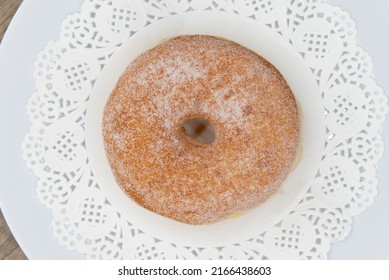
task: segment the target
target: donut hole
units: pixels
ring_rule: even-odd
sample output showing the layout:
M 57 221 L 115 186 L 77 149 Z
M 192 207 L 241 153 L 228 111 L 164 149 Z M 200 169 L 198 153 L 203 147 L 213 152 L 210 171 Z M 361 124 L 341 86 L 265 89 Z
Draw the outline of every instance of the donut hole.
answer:
M 196 143 L 203 144 L 212 144 L 214 141 L 216 136 L 214 127 L 210 124 L 210 122 L 205 119 L 201 118 L 194 118 L 184 121 L 183 126 L 183 131 L 186 135 L 188 137 Z

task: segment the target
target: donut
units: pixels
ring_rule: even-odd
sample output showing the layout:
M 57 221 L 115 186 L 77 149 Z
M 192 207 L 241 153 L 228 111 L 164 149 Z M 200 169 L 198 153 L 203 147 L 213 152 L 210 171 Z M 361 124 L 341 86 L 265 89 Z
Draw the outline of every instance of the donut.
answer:
M 137 203 L 147 209 L 165 217 L 184 223 L 195 225 L 215 223 L 242 211 L 247 211 L 258 206 L 276 193 L 292 168 L 298 152 L 300 139 L 300 124 L 298 106 L 292 91 L 279 71 L 258 54 L 234 42 L 222 38 L 205 35 L 185 35 L 172 38 L 145 52 L 131 62 L 119 79 L 104 107 L 103 120 L 103 135 L 106 154 L 115 179 L 124 192 Z M 194 139 L 187 134 L 184 125 L 188 120 L 204 120 L 214 130 L 214 139 L 209 143 Z

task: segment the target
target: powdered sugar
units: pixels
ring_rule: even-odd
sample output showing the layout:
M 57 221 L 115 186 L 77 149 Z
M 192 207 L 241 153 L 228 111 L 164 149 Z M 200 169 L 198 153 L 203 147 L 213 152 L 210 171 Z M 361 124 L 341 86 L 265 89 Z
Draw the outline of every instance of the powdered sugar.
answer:
M 267 62 L 254 53 L 232 42 L 214 37 L 197 35 L 178 37 L 168 41 L 145 53 L 132 62 L 119 81 L 106 106 L 104 116 L 104 136 L 108 157 L 117 181 L 133 199 L 150 210 L 177 220 L 193 224 L 214 222 L 235 212 L 256 206 L 270 196 L 285 177 L 295 157 L 299 135 L 298 113 L 293 95 L 279 72 Z M 204 118 L 212 124 L 216 133 L 215 142 L 207 145 L 200 145 L 188 139 L 182 129 L 183 121 L 196 117 Z

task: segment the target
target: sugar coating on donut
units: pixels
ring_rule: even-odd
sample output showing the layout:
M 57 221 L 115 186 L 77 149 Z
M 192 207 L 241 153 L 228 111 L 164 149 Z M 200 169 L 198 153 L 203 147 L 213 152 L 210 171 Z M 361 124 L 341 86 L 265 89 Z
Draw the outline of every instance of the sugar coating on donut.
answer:
M 124 191 L 140 205 L 163 216 L 188 224 L 203 224 L 217 222 L 239 211 L 244 211 L 257 206 L 275 193 L 290 171 L 298 151 L 300 128 L 298 108 L 292 92 L 284 78 L 276 68 L 257 54 L 231 41 L 216 37 L 201 35 L 189 35 L 172 38 L 147 51 L 131 62 L 119 80 L 105 106 L 103 120 L 103 134 L 107 156 L 115 178 Z M 204 118 L 212 124 L 216 134 L 215 140 L 211 144 L 199 145 L 188 139 L 182 129 L 183 122 L 192 118 Z

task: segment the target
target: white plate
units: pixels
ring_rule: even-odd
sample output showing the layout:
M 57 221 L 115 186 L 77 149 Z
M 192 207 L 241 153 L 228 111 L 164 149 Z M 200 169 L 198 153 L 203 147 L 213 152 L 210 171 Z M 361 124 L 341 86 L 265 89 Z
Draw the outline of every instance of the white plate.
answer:
M 0 144 L 0 206 L 17 240 L 29 258 L 36 259 L 71 259 L 84 258 L 81 254 L 71 251 L 60 245 L 52 234 L 51 221 L 51 213 L 37 199 L 35 193 L 36 179 L 26 167 L 21 157 L 21 145 L 24 136 L 31 126 L 25 108 L 28 99 L 34 90 L 33 66 L 37 53 L 46 46 L 47 42 L 57 38 L 62 20 L 69 14 L 78 10 L 82 0 L 25 0 L 4 38 L 0 51 L 0 121 L 1 125 Z M 380 259 L 389 257 L 389 226 L 387 220 L 389 193 L 389 174 L 386 170 L 389 166 L 389 156 L 387 152 L 380 162 L 378 173 L 380 180 L 380 193 L 376 199 L 376 203 L 360 216 L 356 218 L 351 235 L 344 241 L 333 246 L 329 257 L 333 259 L 344 258 L 352 259 L 359 258 L 367 258 Z M 371 53 L 376 63 L 375 76 L 379 83 L 389 89 L 389 82 L 385 77 L 389 71 L 389 57 L 387 53 L 389 40 L 383 41 L 382 34 L 377 30 L 389 30 L 389 22 L 385 13 L 389 8 L 389 4 L 382 0 L 379 6 L 374 6 L 366 1 L 359 0 L 351 2 L 344 0 L 331 0 L 335 4 L 347 5 L 357 19 L 361 41 Z M 384 125 L 385 146 L 389 148 L 389 126 L 387 121 Z M 373 13 L 375 18 L 370 17 Z
M 294 48 L 266 26 L 258 22 L 236 15 L 212 11 L 196 11 L 165 18 L 143 29 L 134 35 L 116 51 L 107 63 L 96 81 L 88 106 L 86 122 L 86 148 L 92 171 L 103 193 L 114 207 L 132 224 L 159 239 L 186 246 L 203 247 L 221 246 L 237 243 L 249 239 L 281 221 L 301 199 L 315 176 L 323 154 L 325 138 L 325 124 L 324 107 L 318 86 L 311 72 L 300 55 L 296 52 Z M 301 160 L 282 185 L 278 193 L 258 207 L 237 218 L 224 220 L 215 224 L 198 226 L 183 224 L 156 214 L 145 209 L 128 198 L 117 184 L 109 166 L 108 160 L 105 154 L 102 132 L 102 123 L 104 106 L 117 81 L 129 63 L 142 53 L 155 46 L 163 40 L 184 34 L 202 34 L 225 38 L 233 41 L 259 54 L 276 66 L 288 82 L 301 108 L 302 146 Z M 257 39 L 246 34 L 256 34 L 262 40 Z

